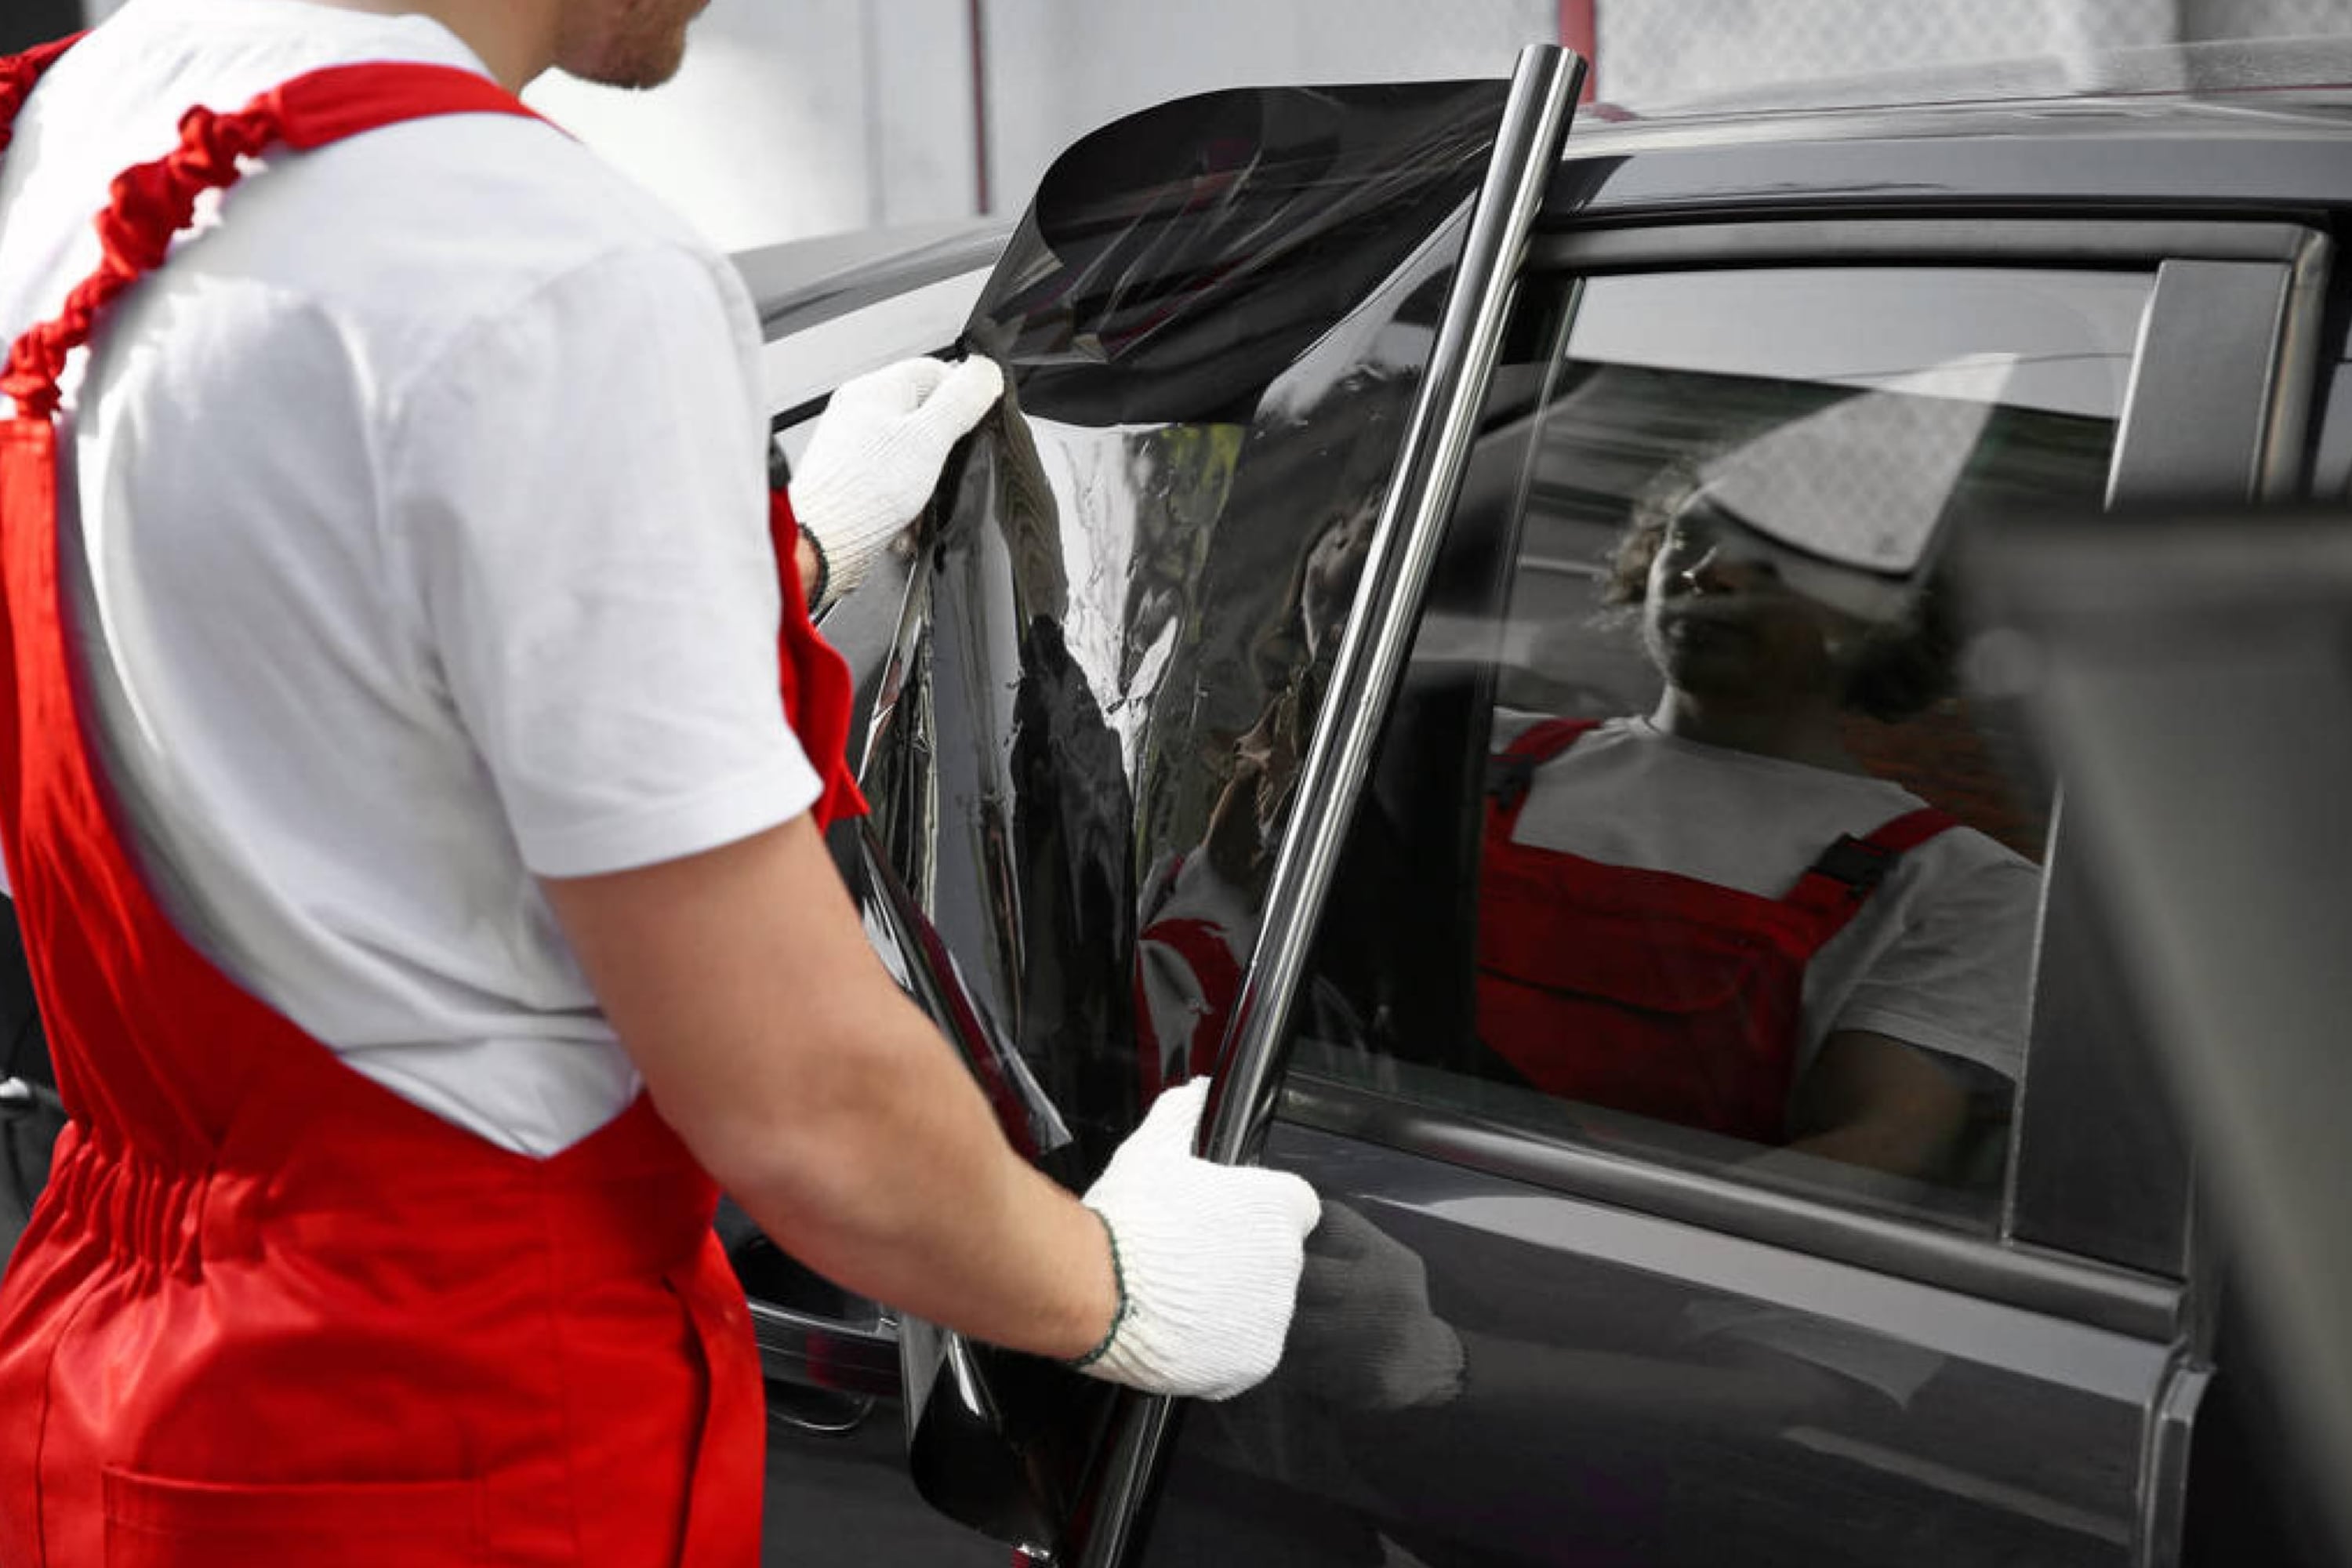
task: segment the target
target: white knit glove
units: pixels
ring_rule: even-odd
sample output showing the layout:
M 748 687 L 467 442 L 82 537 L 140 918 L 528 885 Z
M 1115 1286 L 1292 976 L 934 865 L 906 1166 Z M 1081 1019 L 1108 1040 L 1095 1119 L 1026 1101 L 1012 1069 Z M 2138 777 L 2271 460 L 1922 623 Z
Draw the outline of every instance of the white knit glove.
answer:
M 952 365 L 930 357 L 902 361 L 845 383 L 831 395 L 788 488 L 793 517 L 814 540 L 824 562 L 826 604 L 852 590 L 892 538 L 915 520 L 933 491 L 951 446 L 976 425 L 1003 395 L 1003 374 L 993 362 L 977 356 Z
M 1297 1175 L 1202 1161 L 1192 1151 L 1210 1085 L 1204 1077 L 1162 1095 L 1081 1201 L 1102 1216 L 1112 1236 L 1121 1288 L 1121 1310 L 1104 1346 L 1077 1364 L 1089 1374 L 1153 1393 L 1224 1400 L 1265 1380 L 1280 1359 L 1297 1299 L 1305 1239 L 1322 1213 L 1313 1189 Z

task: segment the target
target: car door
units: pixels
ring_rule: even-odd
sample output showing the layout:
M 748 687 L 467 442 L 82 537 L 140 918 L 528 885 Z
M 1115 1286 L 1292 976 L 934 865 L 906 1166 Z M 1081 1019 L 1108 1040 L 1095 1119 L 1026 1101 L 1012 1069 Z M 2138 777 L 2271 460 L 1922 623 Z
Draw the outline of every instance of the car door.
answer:
M 1236 1028 L 1230 1070 L 1258 1091 L 1268 1162 L 1301 1173 L 1350 1215 L 1306 1294 L 1285 1373 L 1242 1402 L 1183 1412 L 1142 1561 L 1481 1563 L 2168 1563 L 2179 1560 L 2195 1417 L 2211 1380 L 2213 1250 L 2196 1226 L 2189 1160 L 2084 895 L 2063 779 L 2033 779 L 1995 644 L 1947 649 L 1969 667 L 1957 693 L 1897 723 L 1856 718 L 1848 754 L 1956 816 L 2033 881 L 2017 1056 L 1942 1054 L 1970 1089 L 1969 1126 L 1931 1174 L 1896 1176 L 1533 1088 L 1490 1047 L 1479 987 L 1497 913 L 1476 900 L 1506 715 L 1643 715 L 1659 700 L 1656 672 L 1610 597 L 1645 499 L 1677 465 L 1775 448 L 1803 481 L 1781 486 L 1826 513 L 1858 490 L 1883 512 L 1931 476 L 1939 526 L 2175 495 L 2279 494 L 2294 485 L 2326 242 L 2294 225 L 2214 227 L 1888 219 L 1559 231 L 1533 247 L 1457 503 L 1433 531 L 1429 578 L 1360 602 L 1362 646 L 1411 635 L 1410 654 L 1336 700 L 1328 721 L 1380 741 L 1363 779 L 1308 769 L 1293 827 L 1330 856 L 1325 887 L 1276 906 L 1258 954 L 1301 952 L 1300 977 Z M 1458 1369 L 1430 1347 L 1436 1323 L 1461 1346 Z M 2110 543 L 2124 571 L 2132 524 L 2118 517 Z

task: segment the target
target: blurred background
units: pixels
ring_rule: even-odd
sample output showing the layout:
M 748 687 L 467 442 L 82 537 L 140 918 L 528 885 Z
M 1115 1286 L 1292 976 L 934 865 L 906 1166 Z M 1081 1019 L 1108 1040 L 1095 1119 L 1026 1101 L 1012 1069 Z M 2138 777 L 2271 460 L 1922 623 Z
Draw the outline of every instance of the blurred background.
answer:
M 1193 0 L 1181 7 L 1147 0 L 713 0 L 680 78 L 655 92 L 625 93 L 553 78 L 532 89 L 535 104 L 673 203 L 727 249 L 861 228 L 1019 211 L 1050 158 L 1076 136 L 1128 110 L 1212 87 L 1273 81 L 1374 80 L 1506 74 L 1520 44 L 1563 40 L 1595 60 L 1594 88 L 1604 103 L 1644 116 L 1722 104 L 2017 95 L 2186 85 L 2209 69 L 2238 81 L 2270 68 L 2294 74 L 2297 51 L 2276 40 L 2352 37 L 2352 0 Z M 0 48 L 14 48 L 104 16 L 122 0 L 0 0 Z M 2250 38 L 2273 41 L 2258 60 L 2224 46 Z

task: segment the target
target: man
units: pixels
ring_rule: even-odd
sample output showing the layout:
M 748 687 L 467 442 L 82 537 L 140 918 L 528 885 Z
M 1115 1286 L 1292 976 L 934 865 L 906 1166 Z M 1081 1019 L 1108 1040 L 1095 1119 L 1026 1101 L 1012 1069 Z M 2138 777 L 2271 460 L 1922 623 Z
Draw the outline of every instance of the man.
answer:
M 971 1333 L 1146 1388 L 1223 1396 L 1263 1377 L 1279 1353 L 1314 1202 L 1301 1182 L 1192 1159 L 1199 1088 L 1170 1095 L 1080 1205 L 1010 1152 L 972 1083 L 873 959 L 810 816 L 835 759 L 803 753 L 778 703 L 778 574 L 761 471 L 756 326 L 730 270 L 670 217 L 509 96 L 550 65 L 616 85 L 653 85 L 679 64 L 687 0 L 135 0 L 64 56 L 0 78 L 15 135 L 0 166 L 0 330 L 14 342 L 0 447 L 10 652 L 0 826 L 73 1124 L 0 1295 L 0 1553 L 6 1563 L 745 1563 L 756 1552 L 761 1412 L 747 1319 L 709 1229 L 714 1177 L 787 1249 L 846 1286 Z M 793 497 L 815 569 L 840 586 L 928 491 L 948 446 L 993 399 L 992 369 L 892 371 L 822 428 Z
M 1643 647 L 1665 682 L 1654 712 L 1628 719 L 1503 722 L 1482 872 L 1478 996 L 1479 1037 L 1532 1085 L 1566 1097 L 1901 1174 L 1944 1178 L 1980 1090 L 2004 1092 L 2021 1071 L 2037 872 L 2019 856 L 1864 770 L 1846 748 L 1844 717 L 1855 711 L 1889 723 L 1913 717 L 1948 689 L 1956 639 L 1937 588 L 1895 595 L 1854 572 L 1777 546 L 1751 526 L 1762 488 L 1738 463 L 1840 470 L 1821 430 L 1698 469 L 1677 464 L 1644 497 L 1613 564 L 1610 598 L 1639 607 Z M 1876 442 L 1888 459 L 1929 476 L 1917 509 L 1933 515 L 1973 444 L 1974 422 L 1951 433 L 1948 463 L 1889 437 Z M 1867 397 L 1821 423 L 1864 426 L 1877 410 Z

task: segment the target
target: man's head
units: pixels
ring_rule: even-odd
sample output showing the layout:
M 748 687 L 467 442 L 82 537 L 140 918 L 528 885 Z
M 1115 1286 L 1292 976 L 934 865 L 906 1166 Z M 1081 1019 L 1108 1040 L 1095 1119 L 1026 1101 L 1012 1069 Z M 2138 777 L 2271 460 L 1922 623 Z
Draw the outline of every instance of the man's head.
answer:
M 1643 647 L 1671 686 L 1694 696 L 1751 709 L 1822 700 L 1893 723 L 1916 714 L 1951 689 L 1957 637 L 1945 593 L 1932 577 L 1892 623 L 1876 623 L 1824 603 L 1785 580 L 1781 552 L 1710 501 L 1696 466 L 1671 464 L 1637 499 L 1630 526 L 1613 556 L 1606 597 L 1611 603 L 1640 606 Z

